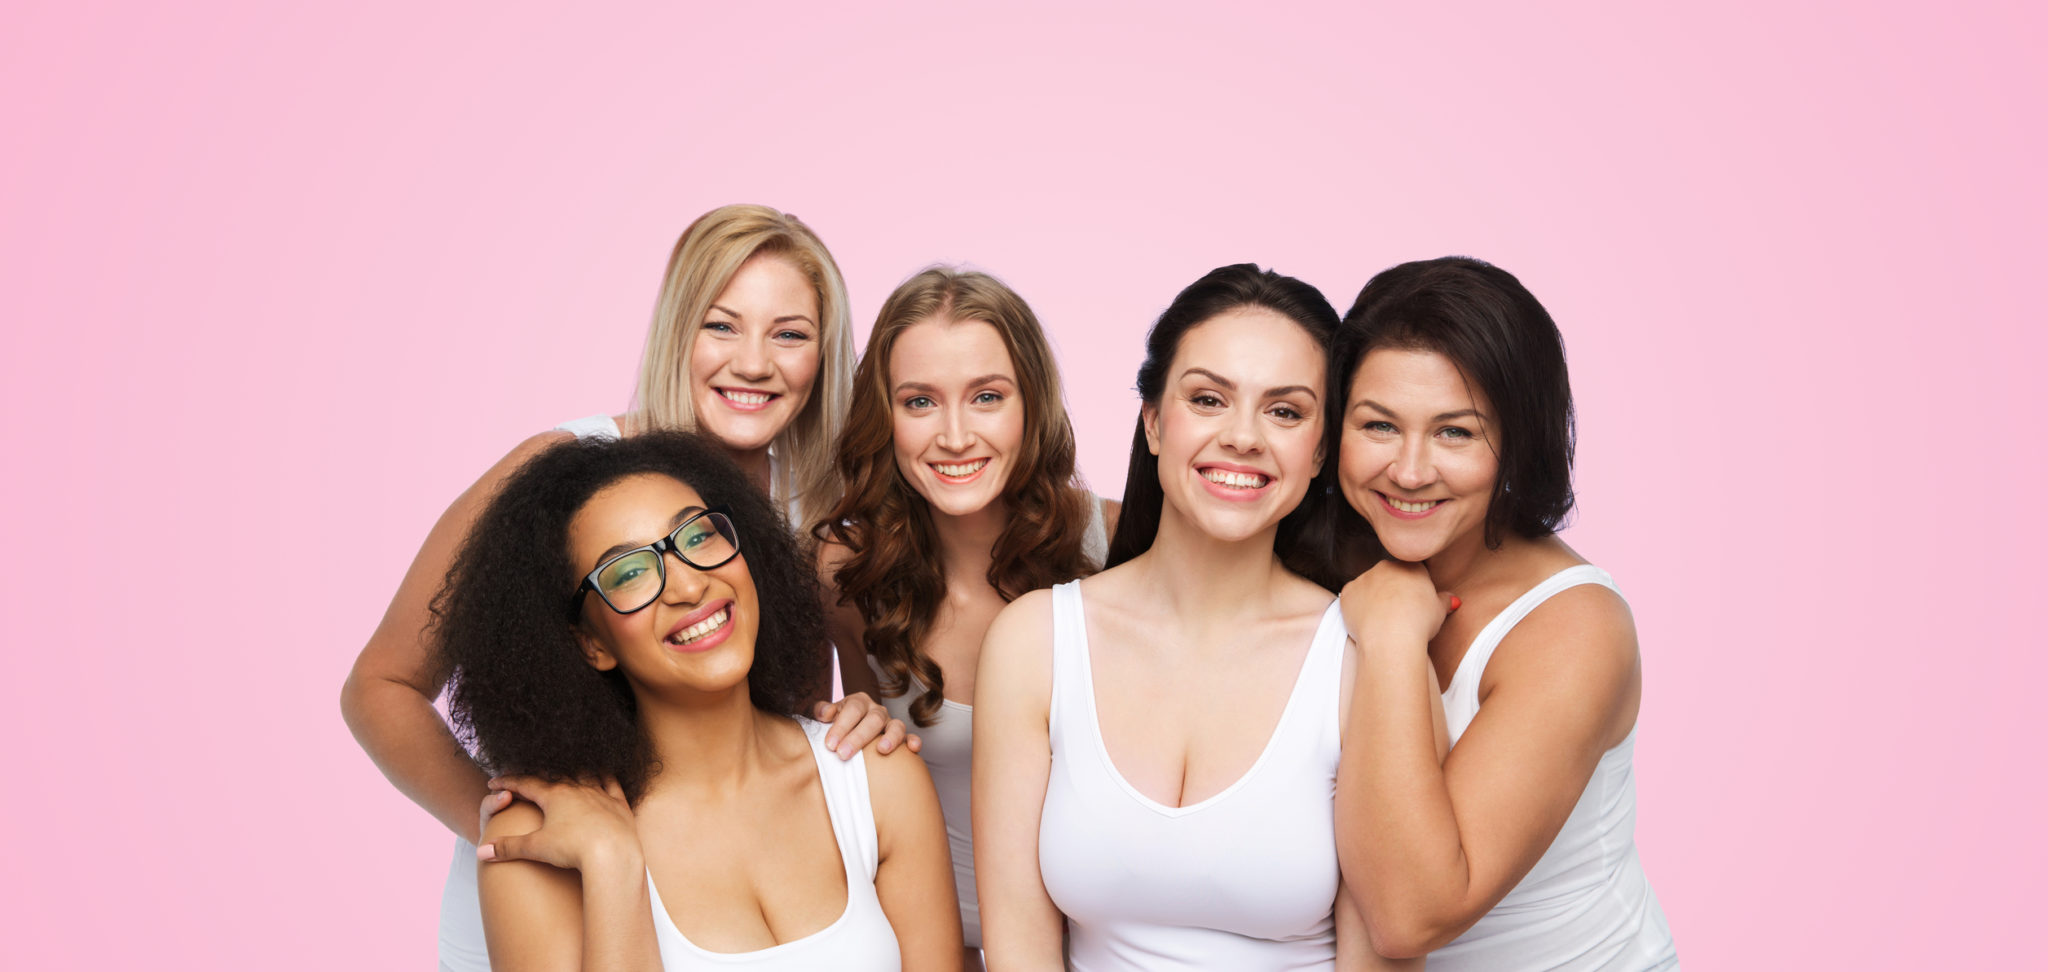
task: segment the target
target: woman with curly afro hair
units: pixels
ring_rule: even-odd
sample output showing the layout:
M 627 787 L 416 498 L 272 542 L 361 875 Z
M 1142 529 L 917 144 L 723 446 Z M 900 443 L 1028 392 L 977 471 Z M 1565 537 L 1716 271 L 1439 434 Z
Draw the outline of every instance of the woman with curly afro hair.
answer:
M 825 746 L 825 725 L 794 716 L 818 674 L 810 659 L 825 629 L 811 566 L 764 497 L 715 443 L 681 432 L 651 432 L 623 440 L 567 441 L 543 451 L 516 471 L 478 518 L 434 602 L 433 643 L 454 675 L 449 709 L 458 732 L 493 773 L 477 866 L 487 940 L 493 969 L 686 969 L 743 960 L 756 969 L 956 969 L 961 952 L 945 832 L 930 779 L 918 758 L 840 760 Z

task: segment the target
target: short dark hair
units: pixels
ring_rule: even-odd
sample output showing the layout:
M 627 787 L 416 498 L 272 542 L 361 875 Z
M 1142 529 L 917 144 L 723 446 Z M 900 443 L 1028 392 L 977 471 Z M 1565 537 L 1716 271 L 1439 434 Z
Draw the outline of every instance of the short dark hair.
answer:
M 635 700 L 621 670 L 599 671 L 588 665 L 566 607 L 585 567 L 573 564 L 568 549 L 569 522 L 597 492 L 621 479 L 640 474 L 663 474 L 692 487 L 708 505 L 729 508 L 759 600 L 760 623 L 747 687 L 757 709 L 780 714 L 795 714 L 822 673 L 826 638 L 814 571 L 773 505 L 715 442 L 692 433 L 656 431 L 621 440 L 565 441 L 538 454 L 515 471 L 474 524 L 432 605 L 431 643 L 453 675 L 448 708 L 459 736 L 492 772 L 533 774 L 557 781 L 612 776 L 635 802 L 658 767 L 637 719 Z
M 1295 323 L 1325 352 L 1339 324 L 1335 310 L 1319 290 L 1301 280 L 1245 263 L 1216 268 L 1182 290 L 1157 320 L 1146 337 L 1146 357 L 1137 374 L 1137 391 L 1146 405 L 1160 405 L 1169 368 L 1184 336 L 1195 327 L 1229 311 L 1250 307 L 1271 310 Z M 1136 425 L 1116 533 L 1110 540 L 1105 568 L 1123 563 L 1148 550 L 1156 538 L 1163 511 L 1163 491 L 1158 474 L 1158 458 L 1150 453 L 1142 413 Z M 1289 569 L 1334 591 L 1340 582 L 1329 569 L 1323 543 L 1312 526 L 1321 520 L 1335 469 L 1334 454 L 1326 452 L 1328 458 L 1300 505 L 1281 520 L 1275 542 L 1275 552 Z
M 1491 405 L 1497 436 L 1488 435 L 1500 464 L 1485 524 L 1486 545 L 1497 549 L 1506 530 L 1530 539 L 1554 534 L 1574 506 L 1571 472 L 1575 443 L 1574 413 L 1561 334 L 1547 311 L 1513 274 L 1485 262 L 1467 257 L 1452 256 L 1400 264 L 1373 276 L 1345 316 L 1332 347 L 1329 447 L 1335 456 L 1351 383 L 1368 352 L 1383 348 L 1431 351 L 1445 356 Z M 1353 528 L 1363 525 L 1355 511 L 1338 511 L 1340 519 Z

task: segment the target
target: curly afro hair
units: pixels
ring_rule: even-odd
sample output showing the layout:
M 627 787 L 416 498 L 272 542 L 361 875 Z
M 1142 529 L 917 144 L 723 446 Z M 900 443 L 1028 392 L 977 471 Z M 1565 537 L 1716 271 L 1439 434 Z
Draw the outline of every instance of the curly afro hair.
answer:
M 534 774 L 554 781 L 613 776 L 635 803 L 657 769 L 649 742 L 637 723 L 635 701 L 622 671 L 598 671 L 587 664 L 567 608 L 582 573 L 567 553 L 571 518 L 601 489 L 626 477 L 647 473 L 669 476 L 692 487 L 708 505 L 729 507 L 759 599 L 761 619 L 748 683 L 752 704 L 766 712 L 793 715 L 810 696 L 828 662 L 822 611 L 813 566 L 774 507 L 715 442 L 694 434 L 662 430 L 621 440 L 563 442 L 535 456 L 515 472 L 473 526 L 434 602 L 430 641 L 451 673 L 450 712 L 458 735 L 493 773 Z

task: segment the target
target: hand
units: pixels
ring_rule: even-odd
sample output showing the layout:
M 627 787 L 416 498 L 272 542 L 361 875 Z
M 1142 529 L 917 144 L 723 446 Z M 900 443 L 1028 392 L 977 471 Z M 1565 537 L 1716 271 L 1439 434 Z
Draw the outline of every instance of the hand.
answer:
M 1422 565 L 1385 559 L 1345 585 L 1340 595 L 1341 612 L 1351 635 L 1361 647 L 1407 645 L 1423 651 L 1440 630 L 1446 616 L 1460 605 L 1455 596 L 1437 591 L 1426 569 Z
M 879 737 L 878 753 L 887 754 L 900 744 L 905 745 L 914 753 L 921 750 L 921 737 L 908 733 L 905 723 L 889 716 L 887 709 L 862 692 L 854 692 L 835 702 L 820 702 L 813 707 L 812 716 L 814 720 L 831 724 L 826 736 L 826 745 L 843 760 L 850 759 L 854 754 Z
M 527 860 L 582 871 L 599 862 L 637 860 L 640 850 L 633 813 L 620 786 L 612 779 L 600 785 L 588 783 L 553 783 L 529 775 L 494 778 L 488 784 L 494 792 L 484 803 L 484 819 L 510 805 L 510 801 L 499 797 L 500 792 L 528 800 L 540 809 L 544 818 L 541 828 L 530 833 L 498 837 L 478 847 L 479 861 Z

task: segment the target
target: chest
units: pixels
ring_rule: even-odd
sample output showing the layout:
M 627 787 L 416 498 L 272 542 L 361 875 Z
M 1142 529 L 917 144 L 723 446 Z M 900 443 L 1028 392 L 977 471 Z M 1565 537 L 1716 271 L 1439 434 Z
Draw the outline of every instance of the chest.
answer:
M 814 776 L 808 786 L 756 787 L 746 797 L 714 805 L 676 801 L 641 807 L 639 831 L 649 869 L 671 922 L 694 945 L 712 952 L 755 952 L 826 930 L 847 911 L 850 880 L 864 880 L 864 875 L 847 875 L 821 789 Z

